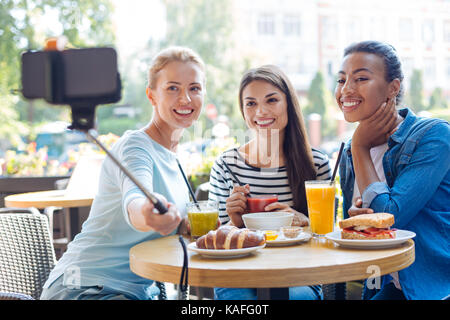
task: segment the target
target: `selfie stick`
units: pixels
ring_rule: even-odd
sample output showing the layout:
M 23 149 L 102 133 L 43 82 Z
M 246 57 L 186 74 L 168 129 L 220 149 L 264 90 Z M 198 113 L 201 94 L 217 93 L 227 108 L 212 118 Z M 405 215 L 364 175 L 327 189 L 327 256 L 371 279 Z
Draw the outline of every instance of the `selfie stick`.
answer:
M 98 104 L 114 103 L 121 99 L 121 84 L 120 75 L 117 70 L 117 57 L 114 48 L 89 48 L 77 50 L 68 50 L 63 54 L 67 39 L 60 37 L 47 40 L 44 51 L 27 51 L 22 56 L 22 93 L 26 99 L 44 98 L 49 104 L 64 105 L 70 105 L 72 112 L 72 123 L 67 129 L 83 131 L 89 139 L 100 147 L 153 204 L 160 214 L 165 214 L 168 210 L 162 202 L 151 193 L 147 191 L 144 187 L 114 156 L 96 137 L 97 133 L 94 129 L 95 115 L 95 109 Z M 106 82 L 108 84 L 97 93 L 92 94 L 92 88 L 87 89 L 75 83 L 88 80 L 92 70 L 84 64 L 86 60 L 92 60 L 89 66 L 96 65 L 96 74 L 107 74 L 97 82 Z M 101 57 L 105 58 L 105 64 L 98 63 Z M 78 71 L 73 65 L 85 66 Z
M 153 204 L 160 214 L 165 214 L 168 210 L 162 202 L 151 193 L 145 189 L 145 187 L 135 178 L 133 176 L 115 157 L 96 137 L 97 133 L 93 128 L 89 130 L 85 131 L 88 138 L 99 146 L 113 161 L 125 174 L 145 195 Z

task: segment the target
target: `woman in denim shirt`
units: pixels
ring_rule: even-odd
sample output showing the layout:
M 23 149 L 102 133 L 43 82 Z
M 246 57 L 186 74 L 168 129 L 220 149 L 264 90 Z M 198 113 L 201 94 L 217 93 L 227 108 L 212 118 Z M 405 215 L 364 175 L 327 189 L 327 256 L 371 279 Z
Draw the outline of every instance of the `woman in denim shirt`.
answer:
M 343 63 L 338 75 L 335 97 L 348 122 L 360 122 L 351 139 L 345 146 L 340 167 L 341 185 L 344 197 L 344 217 L 360 214 L 376 212 L 389 212 L 395 216 L 395 228 L 409 230 L 415 232 L 415 262 L 409 267 L 394 274 L 383 276 L 381 290 L 365 290 L 364 298 L 381 299 L 441 299 L 450 295 L 450 160 L 450 126 L 445 120 L 418 117 L 408 108 L 396 110 L 395 106 L 399 103 L 403 92 L 401 64 L 393 46 L 374 41 L 366 41 L 352 45 L 345 50 Z

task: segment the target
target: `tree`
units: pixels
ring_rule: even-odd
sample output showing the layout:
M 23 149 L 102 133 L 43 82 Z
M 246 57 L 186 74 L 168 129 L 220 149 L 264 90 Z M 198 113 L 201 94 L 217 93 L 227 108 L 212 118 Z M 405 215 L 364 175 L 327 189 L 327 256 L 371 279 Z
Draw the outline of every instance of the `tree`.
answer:
M 444 96 L 441 88 L 435 88 L 432 93 L 430 97 L 429 102 L 428 110 L 433 109 L 447 109 L 448 105 L 447 106 L 447 102 Z
M 232 42 L 231 33 L 233 29 L 233 18 L 231 12 L 231 0 L 193 0 L 189 1 L 179 0 L 165 0 L 168 25 L 165 39 L 159 43 L 153 45 L 149 52 L 153 55 L 159 50 L 171 45 L 186 46 L 196 51 L 202 58 L 206 64 L 207 90 L 205 105 L 211 103 L 217 107 L 219 114 L 236 115 L 235 119 L 230 122 L 234 124 L 243 126 L 240 114 L 236 111 L 237 95 L 240 76 L 244 70 L 244 60 L 242 56 L 236 57 L 232 51 L 234 47 Z M 200 120 L 204 128 L 209 128 L 214 124 L 202 114 Z
M 336 112 L 341 112 L 333 108 L 332 95 L 328 88 L 324 77 L 321 71 L 318 71 L 311 82 L 307 94 L 308 104 L 302 109 L 305 116 L 305 121 L 308 121 L 308 115 L 315 113 L 321 115 L 321 131 L 324 136 L 334 136 L 336 129 Z
M 410 88 L 407 101 L 410 108 L 417 112 L 427 109 L 426 108 L 424 101 L 423 87 L 422 70 L 414 69 L 411 76 L 410 84 Z
M 308 103 L 304 110 L 305 114 L 317 113 L 323 117 L 325 116 L 326 109 L 327 103 L 327 95 L 328 91 L 322 72 L 318 71 L 311 82 L 307 93 Z
M 55 120 L 62 116 L 67 115 L 68 111 L 64 108 L 52 107 L 41 101 L 32 102 L 24 101 L 12 95 L 11 90 L 20 88 L 20 54 L 27 49 L 41 49 L 47 37 L 65 35 L 72 46 L 77 47 L 92 45 L 110 45 L 114 43 L 114 35 L 110 15 L 113 10 L 111 0 L 79 0 L 75 3 L 68 0 L 41 0 L 37 1 L 23 0 L 1 0 L 0 5 L 0 71 L 0 94 L 5 102 L 1 106 L 3 114 L 7 117 L 0 117 L 0 129 L 7 126 L 20 127 L 19 122 L 50 120 Z M 43 26 L 48 16 L 52 16 L 56 13 L 59 21 L 45 29 Z
M 20 135 L 28 134 L 29 129 L 18 120 L 19 118 L 18 112 L 12 107 L 16 99 L 8 90 L 6 85 L 0 84 L 0 156 L 2 156 L 1 150 L 6 150 L 21 143 Z

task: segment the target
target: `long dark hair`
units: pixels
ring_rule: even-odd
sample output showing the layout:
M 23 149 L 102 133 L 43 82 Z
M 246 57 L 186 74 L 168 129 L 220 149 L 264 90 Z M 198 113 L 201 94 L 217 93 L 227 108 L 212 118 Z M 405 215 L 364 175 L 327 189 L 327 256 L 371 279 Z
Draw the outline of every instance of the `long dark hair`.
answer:
M 400 103 L 403 97 L 404 91 L 404 87 L 403 83 L 404 75 L 402 70 L 402 66 L 396 50 L 392 45 L 385 43 L 377 41 L 370 40 L 368 41 L 364 41 L 352 44 L 344 50 L 344 57 L 350 54 L 359 52 L 370 53 L 379 56 L 383 60 L 385 68 L 385 80 L 389 83 L 395 79 L 398 79 L 400 82 L 400 89 L 396 97 L 396 104 Z
M 261 67 L 249 70 L 244 74 L 240 84 L 239 95 L 239 102 L 241 114 L 245 117 L 243 110 L 243 91 L 247 85 L 253 81 L 258 80 L 265 81 L 281 90 L 286 95 L 287 104 L 288 122 L 285 130 L 285 136 L 283 146 L 283 151 L 285 156 L 288 179 L 293 197 L 294 209 L 305 214 L 308 214 L 304 181 L 317 179 L 313 161 L 311 148 L 307 136 L 303 117 L 295 90 L 290 81 L 283 71 L 277 67 L 272 65 L 266 65 Z

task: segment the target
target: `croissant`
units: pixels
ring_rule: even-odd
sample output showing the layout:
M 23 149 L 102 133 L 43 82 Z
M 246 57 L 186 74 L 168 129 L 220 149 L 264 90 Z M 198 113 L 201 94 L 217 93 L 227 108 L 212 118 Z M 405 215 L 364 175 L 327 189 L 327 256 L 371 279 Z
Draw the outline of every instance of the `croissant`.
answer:
M 264 233 L 252 231 L 248 229 L 241 229 L 234 226 L 222 226 L 216 230 L 207 232 L 209 234 L 204 235 L 197 239 L 196 244 L 198 248 L 203 249 L 238 249 L 259 246 L 264 244 L 266 240 Z

